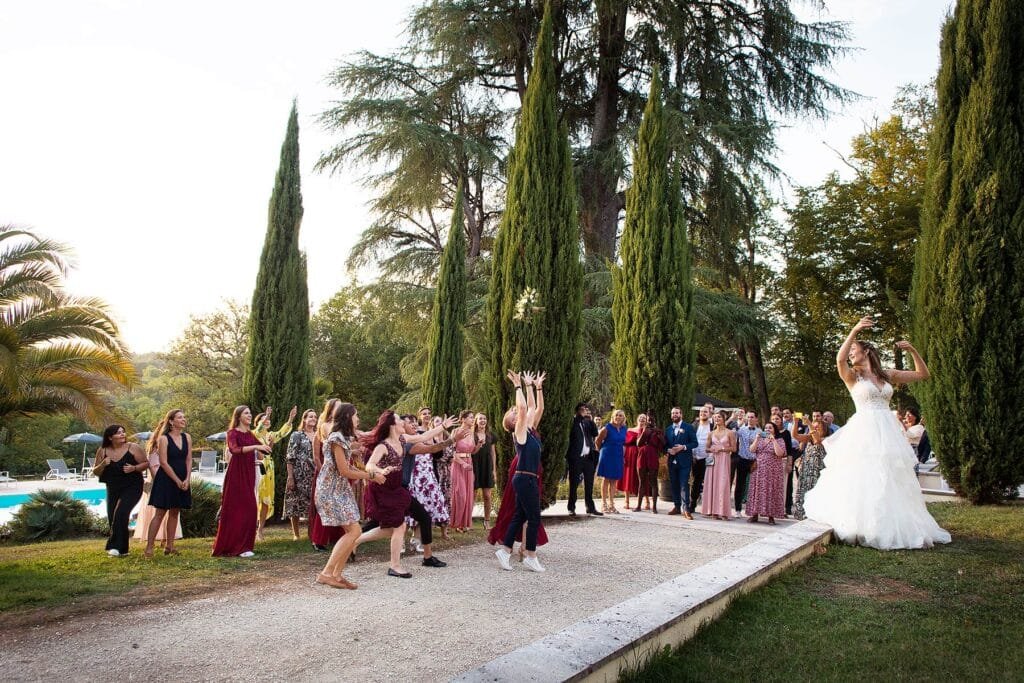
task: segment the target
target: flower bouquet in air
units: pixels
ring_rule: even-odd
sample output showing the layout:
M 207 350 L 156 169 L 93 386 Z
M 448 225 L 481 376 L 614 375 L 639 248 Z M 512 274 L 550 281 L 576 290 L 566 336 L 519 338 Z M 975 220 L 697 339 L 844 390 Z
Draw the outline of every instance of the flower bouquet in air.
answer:
M 521 321 L 527 321 L 531 320 L 534 314 L 544 311 L 544 307 L 539 305 L 540 299 L 537 289 L 526 287 L 516 304 L 513 319 Z

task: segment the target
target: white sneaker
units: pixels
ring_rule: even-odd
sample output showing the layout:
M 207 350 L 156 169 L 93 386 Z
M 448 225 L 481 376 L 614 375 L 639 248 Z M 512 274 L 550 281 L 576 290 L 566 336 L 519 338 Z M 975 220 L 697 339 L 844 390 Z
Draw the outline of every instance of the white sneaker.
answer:
M 247 551 L 240 554 L 239 557 L 246 558 L 250 558 L 255 556 L 255 553 L 252 551 Z
M 511 553 L 501 546 L 494 552 L 502 569 L 508 571 L 512 571 L 512 567 L 510 563 Z
M 536 572 L 542 572 L 547 571 L 540 563 L 536 556 L 532 557 L 528 556 L 523 560 L 523 564 L 528 570 Z
M 107 550 L 107 555 L 114 557 L 118 557 L 122 554 L 116 549 L 111 549 Z

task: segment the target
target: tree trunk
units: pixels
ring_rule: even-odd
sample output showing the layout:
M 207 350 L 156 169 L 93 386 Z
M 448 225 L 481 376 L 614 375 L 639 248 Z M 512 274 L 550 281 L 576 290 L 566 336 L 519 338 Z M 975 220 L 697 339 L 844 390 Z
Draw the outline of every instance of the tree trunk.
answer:
M 752 407 L 754 402 L 754 395 L 751 383 L 750 372 L 750 367 L 746 351 L 742 344 L 734 340 L 733 347 L 736 354 L 740 369 L 740 374 L 743 394 L 745 402 Z
M 624 208 L 622 198 L 617 192 L 622 163 L 615 139 L 619 116 L 619 72 L 626 43 L 627 3 L 621 0 L 605 0 L 597 3 L 598 61 L 590 148 L 582 163 L 580 221 L 586 255 L 614 258 L 619 213 Z
M 760 342 L 756 339 L 746 345 L 746 350 L 751 360 L 751 368 L 753 376 L 756 394 L 755 398 L 760 408 L 761 415 L 766 417 L 770 415 L 770 405 L 765 371 Z

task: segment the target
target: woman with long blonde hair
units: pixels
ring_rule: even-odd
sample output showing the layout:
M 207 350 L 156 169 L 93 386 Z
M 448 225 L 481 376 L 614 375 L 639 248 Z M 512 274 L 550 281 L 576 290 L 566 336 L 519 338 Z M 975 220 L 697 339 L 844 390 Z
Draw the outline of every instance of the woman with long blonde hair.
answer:
M 155 509 L 149 531 L 144 557 L 152 557 L 158 531 L 167 516 L 167 528 L 176 527 L 182 509 L 190 509 L 192 503 L 190 480 L 192 466 L 191 437 L 184 431 L 187 421 L 183 410 L 175 409 L 167 413 L 157 439 L 157 448 L 160 466 L 155 476 L 148 504 Z M 164 555 L 178 555 L 173 538 L 166 537 Z
M 142 498 L 140 502 L 133 538 L 144 541 L 148 540 L 149 530 L 155 509 L 149 506 L 149 498 L 152 485 L 160 465 L 159 455 L 157 447 L 158 438 L 165 428 L 165 418 L 162 419 L 150 434 L 149 438 L 143 448 L 148 460 L 148 480 L 144 485 Z M 166 539 L 171 536 L 166 523 L 158 529 L 156 539 L 160 543 L 162 548 L 166 546 Z M 183 538 L 180 516 L 179 516 L 173 536 L 175 540 Z

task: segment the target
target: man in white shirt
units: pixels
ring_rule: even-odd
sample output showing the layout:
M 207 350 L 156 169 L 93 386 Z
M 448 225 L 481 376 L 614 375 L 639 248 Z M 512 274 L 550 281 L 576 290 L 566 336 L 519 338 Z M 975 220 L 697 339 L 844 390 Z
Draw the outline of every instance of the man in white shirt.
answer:
M 695 425 L 698 445 L 693 454 L 692 481 L 689 502 L 689 511 L 692 515 L 695 510 L 698 499 L 702 491 L 706 470 L 707 444 L 711 429 L 709 408 L 705 406 L 700 409 L 698 420 Z

